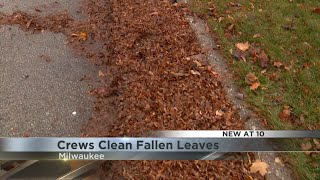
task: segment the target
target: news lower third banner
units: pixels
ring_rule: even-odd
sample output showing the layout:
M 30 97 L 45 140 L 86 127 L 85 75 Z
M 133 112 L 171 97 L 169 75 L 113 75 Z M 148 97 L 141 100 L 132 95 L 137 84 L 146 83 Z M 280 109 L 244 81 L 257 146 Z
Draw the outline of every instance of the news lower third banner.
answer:
M 290 141 L 295 138 L 311 138 L 316 139 L 320 138 L 320 130 L 310 131 L 282 131 L 260 130 L 248 130 L 208 131 L 199 131 L 160 131 L 152 132 L 149 137 L 125 137 L 73 138 L 65 137 L 43 138 L 35 138 L 31 137 L 23 138 L 0 138 L 0 160 L 96 160 L 209 160 L 225 158 L 225 153 L 248 152 L 295 152 L 299 151 L 304 152 L 298 147 L 294 148 L 284 143 L 289 140 Z M 313 151 L 318 152 L 320 149 L 312 148 L 308 151 Z

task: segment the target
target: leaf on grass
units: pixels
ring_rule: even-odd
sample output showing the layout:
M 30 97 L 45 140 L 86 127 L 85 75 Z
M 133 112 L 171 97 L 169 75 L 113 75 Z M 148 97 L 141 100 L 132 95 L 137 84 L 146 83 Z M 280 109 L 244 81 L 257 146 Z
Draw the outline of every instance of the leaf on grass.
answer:
M 312 144 L 309 142 L 305 143 L 302 143 L 301 145 L 301 149 L 304 151 L 308 151 L 312 148 Z
M 304 94 L 309 94 L 310 90 L 308 87 L 304 86 L 303 85 L 303 90 Z
M 316 148 L 320 150 L 320 143 L 317 139 L 313 139 L 313 141 L 315 145 Z
M 253 73 L 248 73 L 245 78 L 246 83 L 250 85 L 251 85 L 259 80 L 258 79 Z
M 320 14 L 320 7 L 316 8 L 312 11 L 315 12 L 313 13 Z
M 265 176 L 268 171 L 267 170 L 267 169 L 269 165 L 267 163 L 260 160 L 257 160 L 253 163 L 252 164 L 250 168 L 250 173 L 255 173 L 259 172 L 262 176 Z
M 236 46 L 239 50 L 244 51 L 248 50 L 250 46 L 248 42 L 244 43 L 237 43 Z
M 275 61 L 274 64 L 275 67 L 280 68 L 283 64 L 279 61 Z
M 284 106 L 283 110 L 280 112 L 279 117 L 281 120 L 288 120 L 290 118 L 291 114 L 291 110 L 289 106 Z
M 260 66 L 264 68 L 268 67 L 270 61 L 267 55 L 263 50 L 259 55 L 258 58 L 260 62 Z
M 260 87 L 260 82 L 255 82 L 250 86 L 250 90 L 254 90 L 258 89 L 259 85 Z
M 229 30 L 227 31 L 232 31 L 233 30 L 235 25 L 233 24 L 231 24 L 227 29 Z
M 274 74 L 273 72 L 270 76 L 269 74 L 269 79 L 275 81 L 279 80 L 279 74 L 274 72 Z
M 290 71 L 292 67 L 291 65 L 287 65 L 283 67 L 288 71 Z
M 312 47 L 309 43 L 305 42 L 302 44 L 308 47 L 308 48 L 312 48 Z
M 258 38 L 262 37 L 260 33 L 256 33 L 258 34 L 254 34 L 253 37 L 254 38 Z

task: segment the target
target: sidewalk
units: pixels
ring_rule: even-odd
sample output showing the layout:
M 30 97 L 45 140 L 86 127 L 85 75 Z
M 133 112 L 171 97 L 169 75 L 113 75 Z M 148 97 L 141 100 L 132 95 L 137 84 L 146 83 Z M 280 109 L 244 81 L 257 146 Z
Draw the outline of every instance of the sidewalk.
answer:
M 5 25 L 0 27 L 0 89 L 0 136 L 79 136 L 82 125 L 88 120 L 92 113 L 93 99 L 86 94 L 89 88 L 84 81 L 80 81 L 84 75 L 89 76 L 96 76 L 95 68 L 83 57 L 76 56 L 72 49 L 66 46 L 67 39 L 65 35 L 54 33 L 47 31 L 40 33 L 25 32 L 16 26 Z M 51 13 L 59 13 L 65 10 L 69 11 L 72 16 L 79 17 L 76 12 L 79 7 L 78 2 L 57 1 L 49 0 L 40 2 L 38 1 L 13 1 L 1 1 L 0 12 L 4 13 L 9 15 L 15 11 L 24 11 L 39 16 L 45 16 Z

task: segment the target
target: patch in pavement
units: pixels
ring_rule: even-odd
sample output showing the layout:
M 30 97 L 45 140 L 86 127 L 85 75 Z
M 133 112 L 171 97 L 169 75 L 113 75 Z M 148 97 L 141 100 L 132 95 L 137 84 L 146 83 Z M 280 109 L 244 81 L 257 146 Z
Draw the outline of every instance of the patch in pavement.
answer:
M 91 116 L 91 109 L 93 106 L 93 101 L 86 93 L 89 89 L 85 82 L 79 80 L 85 75 L 96 75 L 95 68 L 85 59 L 75 56 L 73 52 L 64 44 L 68 41 L 63 34 L 55 34 L 47 31 L 37 34 L 33 34 L 25 32 L 14 26 L 2 26 L 0 29 L 0 116 L 0 136 L 21 136 L 25 135 L 36 136 L 79 136 L 81 127 Z

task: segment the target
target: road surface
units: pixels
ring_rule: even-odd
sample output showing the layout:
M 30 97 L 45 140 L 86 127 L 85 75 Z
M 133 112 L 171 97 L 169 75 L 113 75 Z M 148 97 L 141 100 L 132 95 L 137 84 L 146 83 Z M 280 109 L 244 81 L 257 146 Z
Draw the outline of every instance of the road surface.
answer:
M 93 99 L 89 97 L 87 93 L 90 89 L 86 82 L 80 81 L 84 75 L 93 76 L 97 73 L 95 67 L 82 57 L 77 56 L 72 50 L 66 46 L 67 38 L 62 34 L 57 34 L 47 31 L 35 34 L 31 32 L 25 32 L 21 30 L 16 26 L 0 26 L 0 136 L 79 136 L 82 125 L 90 118 L 93 105 Z M 18 10 L 37 15 L 44 16 L 52 13 L 67 12 L 75 19 L 83 18 L 80 12 L 79 0 L 67 1 L 69 0 L 46 0 L 44 1 L 32 0 L 25 1 L 21 0 L 0 0 L 0 12 L 8 14 Z

